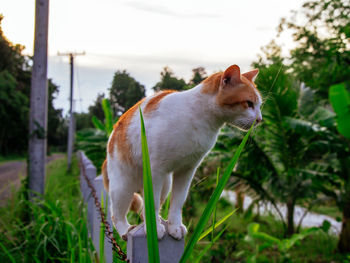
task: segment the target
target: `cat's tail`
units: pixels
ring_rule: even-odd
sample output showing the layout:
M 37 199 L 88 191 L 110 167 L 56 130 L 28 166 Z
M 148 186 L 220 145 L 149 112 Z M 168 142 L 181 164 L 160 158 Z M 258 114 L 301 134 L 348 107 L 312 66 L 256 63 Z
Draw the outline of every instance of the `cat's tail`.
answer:
M 130 208 L 130 210 L 134 211 L 136 213 L 141 215 L 141 219 L 142 217 L 142 213 L 141 213 L 143 205 L 143 200 L 139 193 L 134 193 L 132 202 Z
M 140 213 L 142 209 L 143 204 L 143 200 L 141 196 L 137 193 L 134 193 L 132 202 L 130 208 L 133 211 L 137 213 Z M 104 187 L 107 193 L 109 192 L 109 182 L 107 170 L 107 158 L 103 163 L 102 167 L 101 171 L 102 170 L 103 181 Z

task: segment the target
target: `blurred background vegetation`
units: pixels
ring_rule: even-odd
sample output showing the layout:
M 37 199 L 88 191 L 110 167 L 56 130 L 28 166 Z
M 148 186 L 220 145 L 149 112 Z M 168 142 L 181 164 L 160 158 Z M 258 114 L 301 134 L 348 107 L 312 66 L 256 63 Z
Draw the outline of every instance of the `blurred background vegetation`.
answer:
M 350 0 L 322 0 L 307 2 L 289 17 L 282 18 L 278 27 L 276 40 L 284 34 L 292 34 L 294 47 L 287 56 L 282 52 L 283 48 L 274 39 L 262 49 L 252 67 L 260 69 L 256 83 L 264 98 L 263 111 L 263 123 L 255 129 L 230 179 L 229 188 L 235 192 L 237 212 L 222 226 L 219 239 L 211 243 L 215 236 L 209 236 L 200 242 L 193 257 L 195 261 L 199 258 L 204 262 L 350 262 L 350 55 Z M 7 40 L 0 28 L 0 155 L 4 157 L 25 154 L 27 147 L 28 117 L 31 59 L 21 54 L 22 47 Z M 117 70 L 114 75 L 107 94 L 100 93 L 87 112 L 76 114 L 76 146 L 84 151 L 99 169 L 105 157 L 106 142 L 115 122 L 131 106 L 145 96 L 145 87 L 124 70 Z M 184 211 L 184 219 L 191 232 L 216 184 L 216 167 L 225 167 L 245 134 L 226 125 L 221 132 L 217 144 L 196 173 Z M 65 151 L 67 137 L 67 117 L 62 115 L 62 109 L 54 109 L 53 102 L 60 89 L 49 79 L 49 99 L 48 142 L 50 151 Z M 204 67 L 194 68 L 192 77 L 188 82 L 174 75 L 170 68 L 166 67 L 160 72 L 160 81 L 153 87 L 154 91 L 167 89 L 186 90 L 198 84 L 208 76 Z M 328 215 L 342 223 L 342 229 L 338 237 L 331 233 L 329 223 L 325 222 L 317 229 L 306 230 L 302 225 L 302 221 L 295 223 L 295 211 L 297 205 L 312 211 Z M 221 217 L 233 209 L 232 204 L 222 198 L 217 209 L 217 218 Z M 268 203 L 277 211 L 277 216 L 259 213 L 256 208 Z M 253 201 L 248 209 L 243 209 L 244 196 L 249 196 Z M 283 205 L 286 209 L 286 216 L 281 212 Z M 7 244 L 14 249 L 18 243 Z

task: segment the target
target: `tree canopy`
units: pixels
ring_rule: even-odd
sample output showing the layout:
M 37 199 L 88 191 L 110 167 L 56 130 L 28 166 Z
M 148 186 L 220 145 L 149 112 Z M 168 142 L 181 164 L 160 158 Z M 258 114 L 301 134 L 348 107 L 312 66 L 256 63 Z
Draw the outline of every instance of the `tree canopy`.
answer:
M 174 75 L 173 71 L 168 67 L 164 67 L 162 72 L 160 73 L 161 77 L 161 79 L 153 88 L 154 91 L 167 90 L 185 90 L 187 85 L 186 86 L 186 82 L 182 79 L 183 78 L 179 79 L 176 77 Z
M 30 58 L 26 56 L 22 55 L 23 46 L 11 43 L 5 36 L 1 27 L 3 16 L 0 14 L 0 106 L 0 118 L 2 122 L 0 126 L 0 154 L 4 155 L 9 154 L 20 154 L 26 151 L 28 143 L 28 127 L 29 103 L 31 79 L 31 75 Z M 59 87 L 49 80 L 48 117 L 48 144 L 52 146 L 62 147 L 62 143 L 66 141 L 65 136 L 66 131 L 62 127 L 64 120 L 62 117 L 62 110 L 54 108 L 53 102 L 59 91 Z
M 118 70 L 114 75 L 111 87 L 109 91 L 109 98 L 115 115 L 119 116 L 131 107 L 137 102 L 145 96 L 145 87 L 133 78 L 126 70 L 120 71 Z

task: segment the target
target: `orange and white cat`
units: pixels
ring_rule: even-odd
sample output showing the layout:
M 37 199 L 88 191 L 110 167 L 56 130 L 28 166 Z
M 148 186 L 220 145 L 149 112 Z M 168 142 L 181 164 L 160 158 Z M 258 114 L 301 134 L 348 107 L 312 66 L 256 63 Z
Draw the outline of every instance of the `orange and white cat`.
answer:
M 186 228 L 182 223 L 182 208 L 187 196 L 192 179 L 196 169 L 206 155 L 214 145 L 220 129 L 226 121 L 246 131 L 253 123 L 255 119 L 258 124 L 262 119 L 260 108 L 261 104 L 261 96 L 253 82 L 259 70 L 253 70 L 241 75 L 238 65 L 232 65 L 223 72 L 213 74 L 197 86 L 189 90 L 178 92 L 168 90 L 159 92 L 140 101 L 121 116 L 116 124 L 108 142 L 107 157 L 102 169 L 105 186 L 110 195 L 112 221 L 119 234 L 125 237 L 130 228 L 126 216 L 129 208 L 140 211 L 142 200 L 136 192 L 141 191 L 143 187 L 142 170 L 141 134 L 139 106 L 143 112 L 150 157 L 157 222 L 157 232 L 159 240 L 165 235 L 165 228 L 161 223 L 159 212 L 161 205 L 166 198 L 171 188 L 172 192 L 168 220 L 168 233 L 177 240 L 183 238 L 187 232 Z

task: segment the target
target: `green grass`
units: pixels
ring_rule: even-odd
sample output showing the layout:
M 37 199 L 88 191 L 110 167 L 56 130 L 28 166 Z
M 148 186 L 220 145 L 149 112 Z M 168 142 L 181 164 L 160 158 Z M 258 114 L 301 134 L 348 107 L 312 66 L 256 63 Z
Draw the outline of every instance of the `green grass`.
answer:
M 0 155 L 0 164 L 5 162 L 14 161 L 25 161 L 25 158 L 27 158 L 23 155 L 8 155 L 4 156 Z
M 245 252 L 253 251 L 252 247 L 245 242 L 245 237 L 247 233 L 247 228 L 250 223 L 255 222 L 260 223 L 260 231 L 281 239 L 283 238 L 283 227 L 281 222 L 272 216 L 261 216 L 253 215 L 248 217 L 244 214 L 235 214 L 228 219 L 222 226 L 219 226 L 216 232 L 223 231 L 222 235 L 212 244 L 210 235 L 198 242 L 192 254 L 189 259 L 189 262 L 196 262 L 199 257 L 203 257 L 200 262 L 247 262 L 245 257 L 241 255 Z M 314 262 L 318 263 L 325 262 L 344 262 L 346 256 L 336 253 L 337 244 L 338 240 L 336 236 L 330 235 L 318 230 L 318 232 L 310 236 L 301 241 L 289 251 L 292 262 Z M 256 262 L 282 262 L 282 257 L 276 249 L 269 249 L 262 252 L 262 257 Z M 217 218 L 222 218 L 235 208 L 224 199 L 220 199 L 217 206 Z M 196 223 L 199 219 L 201 212 L 206 205 L 206 201 L 199 197 L 193 202 L 197 208 L 197 212 L 191 217 L 192 225 L 196 225 Z M 191 189 L 191 194 L 195 196 L 197 189 Z M 264 257 L 268 260 L 263 260 Z
M 79 172 L 76 158 L 73 161 L 73 168 L 71 173 L 66 173 L 66 158 L 53 161 L 47 166 L 47 174 L 44 199 L 34 204 L 26 200 L 26 192 L 23 187 L 6 206 L 0 208 L 0 258 L 5 262 L 94 262 L 95 252 L 90 239 L 88 237 L 86 218 L 86 208 L 82 201 L 80 193 L 79 176 Z

